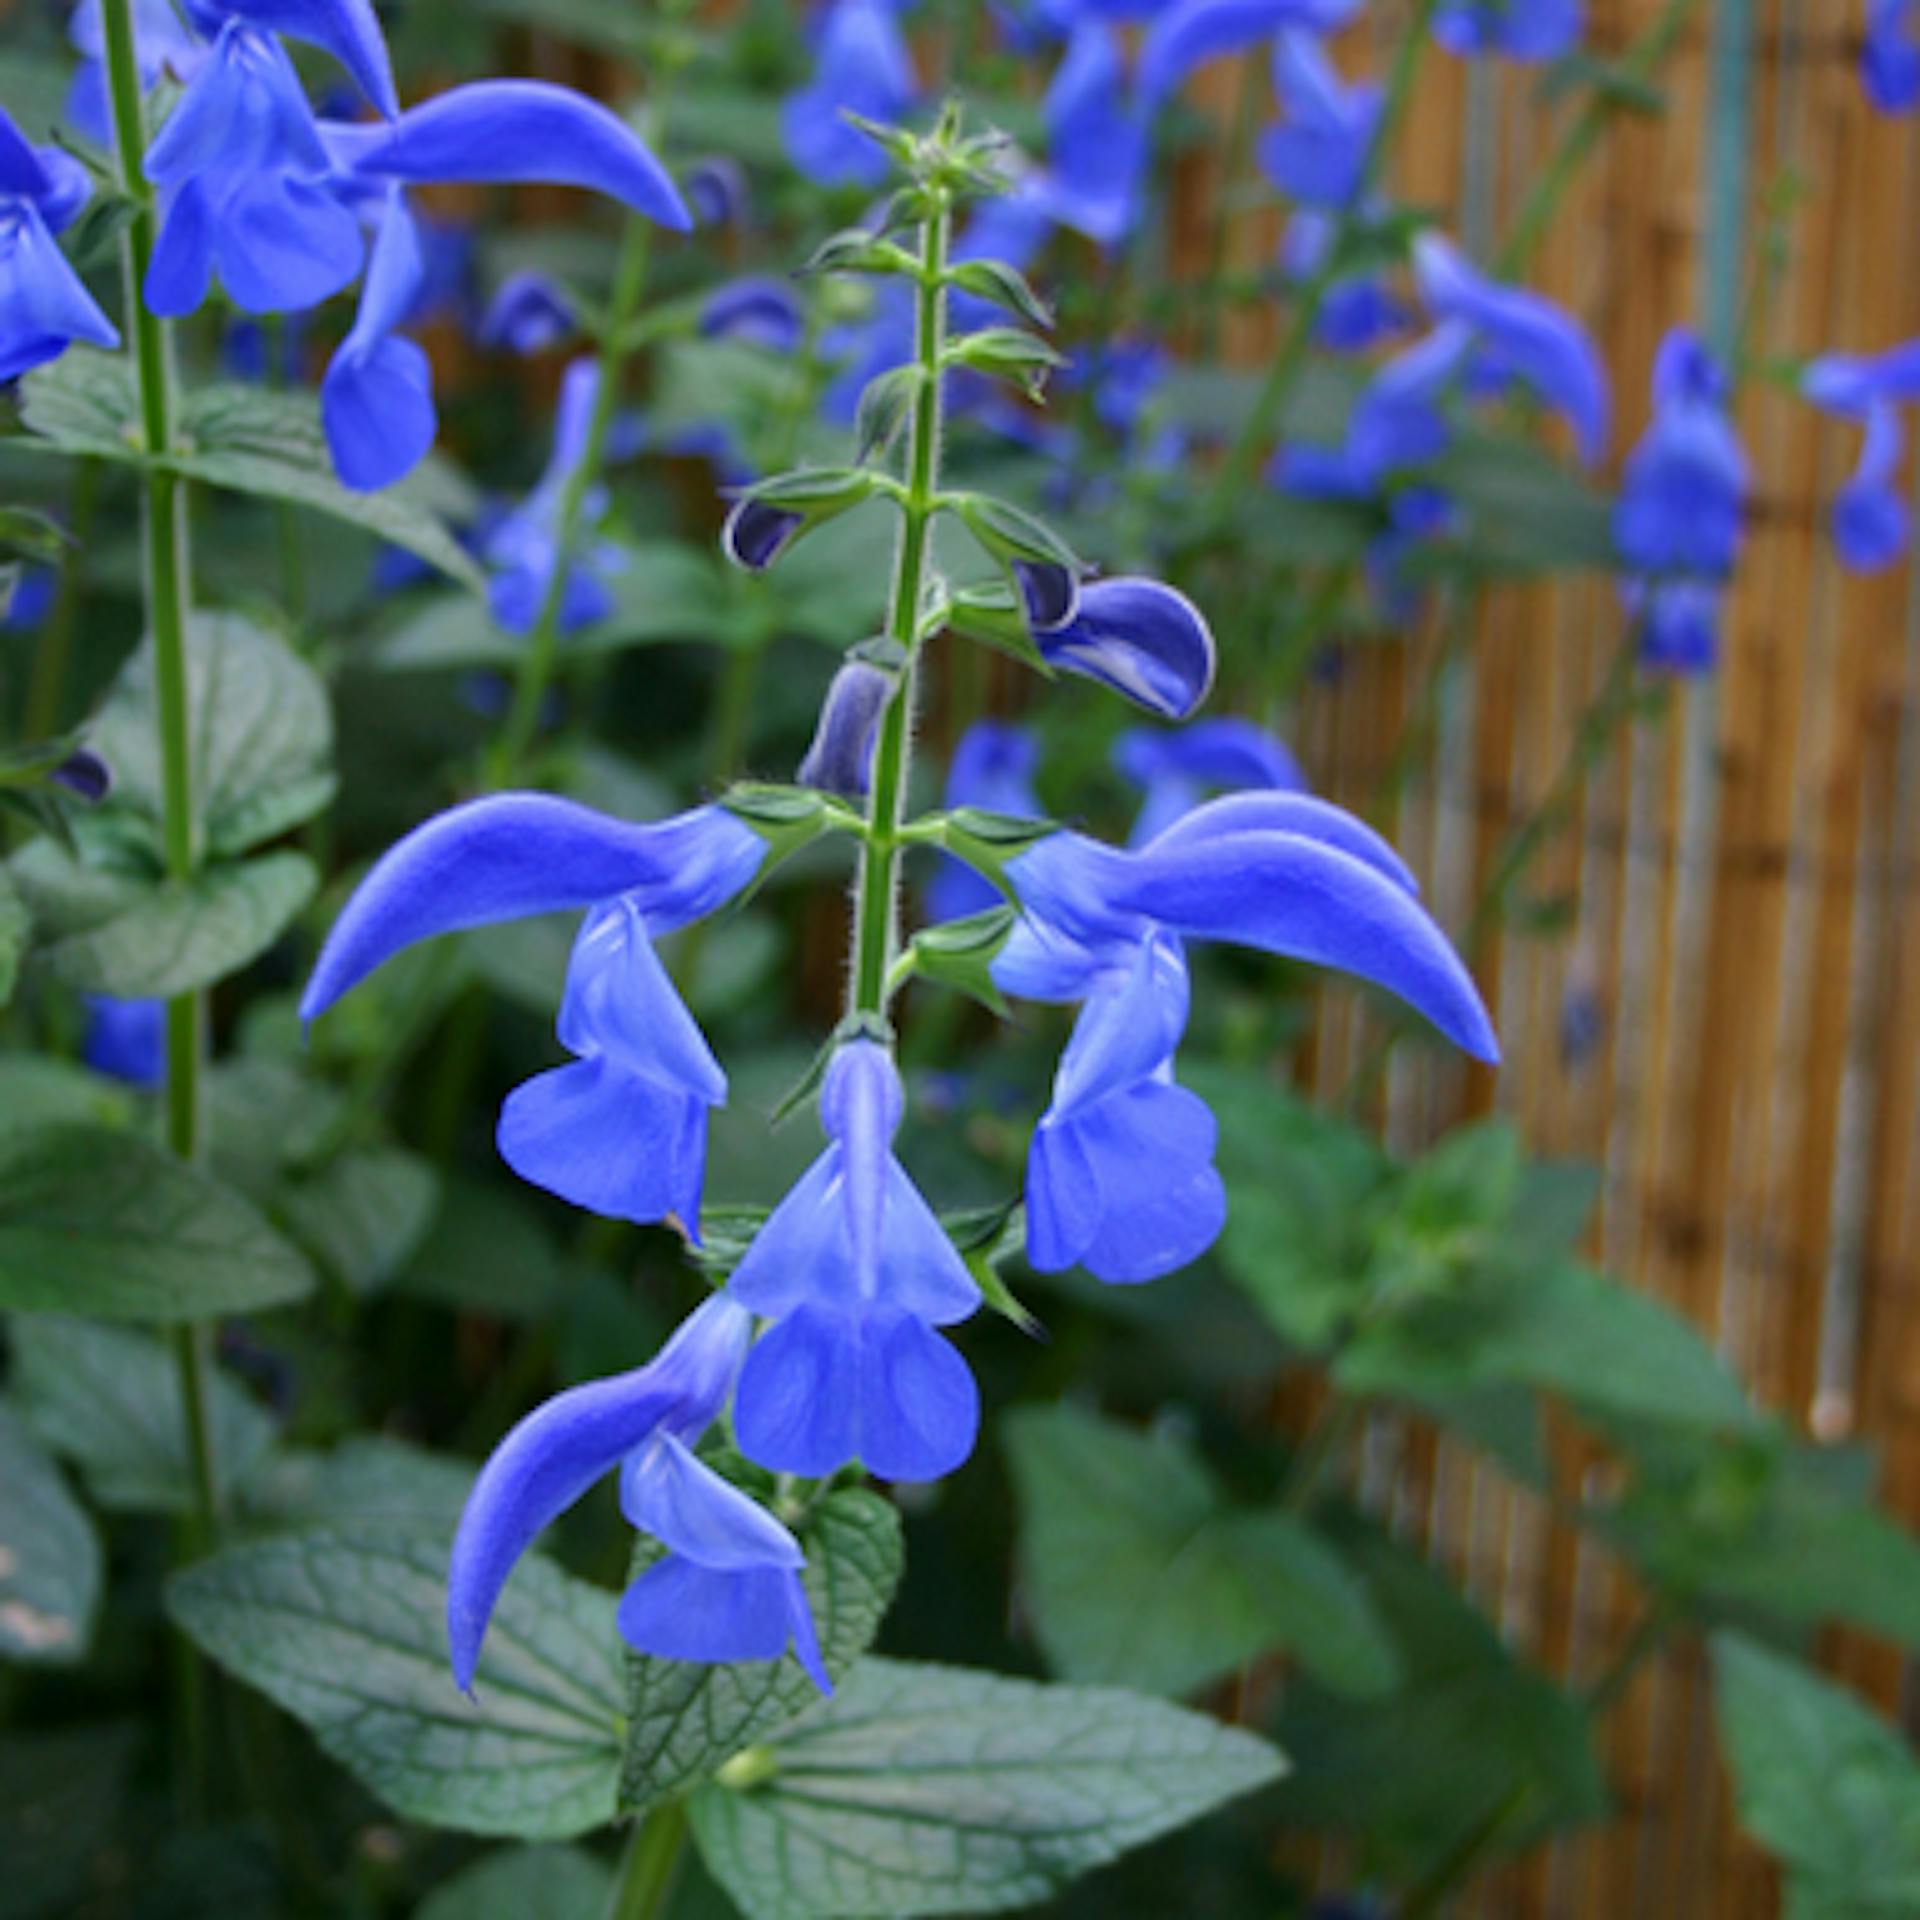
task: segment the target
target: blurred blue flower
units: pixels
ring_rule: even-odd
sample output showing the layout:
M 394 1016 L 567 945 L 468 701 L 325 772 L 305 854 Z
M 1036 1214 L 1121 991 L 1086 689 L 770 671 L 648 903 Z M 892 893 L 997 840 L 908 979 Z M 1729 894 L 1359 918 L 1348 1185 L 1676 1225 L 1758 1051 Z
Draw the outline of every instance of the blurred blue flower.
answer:
M 1442 932 L 1420 905 L 1412 876 L 1389 845 L 1353 816 L 1304 794 L 1261 789 L 1214 800 L 1187 814 L 1142 847 L 1125 852 L 1064 831 L 1040 841 L 1008 862 L 1007 875 L 1025 912 L 993 966 L 994 980 L 1010 996 L 1088 1004 L 1028 1163 L 1029 1257 L 1042 1271 L 1079 1261 L 1103 1279 L 1131 1284 L 1183 1264 L 1209 1243 L 1224 1217 L 1211 1180 L 1212 1123 L 1188 1096 L 1170 1100 L 1172 1054 L 1184 1025 L 1187 995 L 1179 941 L 1212 938 L 1350 972 L 1401 997 L 1475 1058 L 1496 1060 L 1498 1044 L 1476 987 Z
M 87 1022 L 82 1043 L 82 1058 L 97 1071 L 147 1091 L 159 1088 L 166 1079 L 166 1009 L 163 1001 L 154 998 L 118 999 L 103 995 L 88 995 L 85 999 Z
M 1028 729 L 1010 722 L 980 720 L 968 729 L 954 749 L 942 800 L 948 810 L 971 807 L 1022 818 L 1041 819 L 1045 816 L 1032 782 L 1038 758 L 1037 744 Z M 1002 905 L 1002 896 L 990 881 L 951 855 L 943 854 L 929 891 L 928 913 L 935 922 L 959 918 Z
M 1048 140 L 1048 165 L 1029 182 L 1028 197 L 1032 210 L 1109 248 L 1117 247 L 1138 221 L 1149 146 L 1147 124 L 1127 101 L 1124 62 L 1112 28 L 1095 19 L 1084 19 L 1075 26 L 1064 58 L 1049 87 L 1043 108 Z
M 1150 840 L 1201 804 L 1211 792 L 1262 789 L 1301 792 L 1307 784 L 1294 755 L 1276 738 L 1244 717 L 1231 716 L 1195 722 L 1173 731 L 1133 728 L 1116 740 L 1111 757 L 1117 770 L 1144 795 L 1130 837 L 1136 846 Z
M 1282 33 L 1275 42 L 1273 57 L 1274 89 L 1283 111 L 1282 122 L 1263 133 L 1257 150 L 1262 168 L 1273 183 L 1299 203 L 1337 209 L 1352 203 L 1363 186 L 1384 104 L 1384 90 L 1374 82 L 1346 86 L 1315 35 L 1296 30 Z
M 1894 564 L 1907 550 L 1911 537 L 1910 508 L 1897 480 L 1904 451 L 1904 437 L 1896 410 L 1890 402 L 1879 402 L 1868 409 L 1859 458 L 1854 473 L 1836 495 L 1832 511 L 1832 530 L 1837 550 L 1849 568 L 1868 573 Z
M 477 332 L 481 344 L 527 357 L 538 354 L 567 340 L 578 327 L 578 315 L 566 291 L 551 277 L 533 270 L 514 273 L 501 283 L 488 305 Z
M 75 339 L 110 348 L 119 345 L 119 335 L 74 271 L 53 236 L 71 223 L 90 196 L 91 184 L 85 167 L 56 147 L 35 148 L 0 109 L 0 384 L 60 356 Z
M 685 170 L 682 181 L 684 195 L 699 225 L 708 227 L 746 223 L 751 213 L 750 190 L 744 169 L 730 155 L 712 155 L 694 163 Z
M 1388 335 L 1405 329 L 1410 317 L 1406 304 L 1394 293 L 1383 274 L 1362 269 L 1340 275 L 1326 289 L 1315 329 L 1315 342 L 1331 351 L 1352 353 L 1366 351 Z M 1305 285 L 1320 272 L 1339 234 L 1338 217 L 1318 208 L 1304 207 L 1294 213 L 1283 232 L 1279 258 L 1282 272 L 1295 286 Z
M 553 447 L 542 478 L 519 506 L 501 518 L 482 541 L 481 556 L 491 571 L 489 602 L 494 619 L 510 633 L 529 634 L 538 622 L 560 558 L 559 535 L 565 495 L 588 445 L 601 371 L 597 359 L 587 356 L 570 364 L 563 378 L 555 419 Z M 571 554 L 559 618 L 559 632 L 568 634 L 610 615 L 616 602 L 607 578 L 620 570 L 624 557 L 617 545 L 580 539 Z M 606 510 L 605 490 L 593 489 L 584 504 L 581 527 L 590 529 Z
M 0 614 L 0 629 L 16 632 L 29 631 L 39 626 L 50 611 L 57 596 L 58 584 L 57 575 L 51 567 L 37 564 L 26 564 L 13 576 L 10 593 L 6 595 L 4 612 Z
M 1468 58 L 1491 53 L 1522 61 L 1545 61 L 1559 58 L 1578 45 L 1584 22 L 1584 0 L 1442 0 L 1433 22 L 1434 37 L 1451 52 Z
M 1581 460 L 1595 465 L 1604 452 L 1608 420 L 1608 390 L 1604 366 L 1589 334 L 1559 307 L 1528 290 L 1506 286 L 1485 277 L 1443 236 L 1427 231 L 1414 244 L 1415 273 L 1422 299 L 1443 330 L 1451 323 L 1466 328 L 1473 344 L 1472 378 L 1480 391 L 1517 382 L 1572 424 Z
M 709 293 L 700 308 L 699 331 L 706 337 L 746 341 L 779 353 L 797 352 L 805 335 L 805 314 L 800 300 L 789 282 L 769 276 L 745 276 L 726 282 Z
M 1739 545 L 1748 483 L 1747 461 L 1727 413 L 1729 389 L 1725 371 L 1704 344 L 1688 329 L 1673 329 L 1662 342 L 1653 371 L 1653 421 L 1627 461 L 1614 517 L 1614 540 L 1630 582 L 1627 605 L 1641 623 L 1643 659 L 1668 670 L 1705 671 L 1718 652 L 1714 632 L 1725 582 L 1732 572 Z
M 899 122 L 911 106 L 917 90 L 910 55 L 896 18 L 893 0 L 831 0 L 819 31 L 814 76 L 809 85 L 783 102 L 782 129 L 788 157 L 799 171 L 822 184 L 878 185 L 887 177 L 888 161 L 882 149 L 845 119 L 846 111 L 885 125 Z
M 881 1478 L 910 1481 L 934 1480 L 960 1465 L 972 1450 L 978 1427 L 978 1392 L 964 1359 L 935 1329 L 967 1319 L 978 1307 L 981 1294 L 957 1251 L 891 1149 L 904 1107 L 899 1075 L 885 1047 L 864 1038 L 841 1047 L 827 1071 L 820 1102 L 821 1123 L 831 1143 L 765 1222 L 727 1285 L 728 1298 L 775 1323 L 754 1346 L 740 1375 L 734 1429 L 744 1454 L 770 1470 L 820 1477 L 856 1459 Z
M 720 807 L 703 807 L 659 823 L 633 825 L 551 796 L 518 792 L 475 801 L 434 817 L 388 851 L 352 896 L 328 937 L 302 1001 L 302 1019 L 312 1021 L 393 954 L 423 938 L 548 912 L 591 907 L 573 950 L 558 1033 L 573 1061 L 520 1087 L 502 1110 L 499 1139 L 502 1154 L 520 1175 L 578 1205 L 639 1223 L 671 1219 L 697 1240 L 707 1109 L 725 1102 L 726 1080 L 653 953 L 651 941 L 714 912 L 741 891 L 761 868 L 766 846 L 752 829 Z
M 1861 55 L 1861 79 L 1870 102 L 1883 112 L 1902 113 L 1920 101 L 1920 41 L 1916 41 L 1915 16 L 1920 0 L 1867 0 L 1865 35 Z
M 520 1422 L 487 1460 L 465 1504 L 450 1557 L 446 1618 L 452 1671 L 462 1691 L 471 1691 L 487 1626 L 511 1571 L 542 1530 L 617 1466 L 624 1517 L 667 1550 L 628 1587 L 617 1612 L 619 1631 L 636 1651 L 667 1659 L 718 1662 L 778 1659 L 790 1648 L 822 1693 L 832 1693 L 800 1576 L 805 1554 L 784 1525 L 698 1459 L 692 1448 L 725 1407 L 752 1336 L 752 1316 L 722 1294 L 696 1309 L 648 1367 L 565 1391 Z
M 1140 50 L 1136 86 L 1143 110 L 1155 113 L 1200 65 L 1242 51 L 1283 30 L 1296 27 L 1323 34 L 1345 24 L 1358 12 L 1363 0 L 1173 0 L 1154 14 Z

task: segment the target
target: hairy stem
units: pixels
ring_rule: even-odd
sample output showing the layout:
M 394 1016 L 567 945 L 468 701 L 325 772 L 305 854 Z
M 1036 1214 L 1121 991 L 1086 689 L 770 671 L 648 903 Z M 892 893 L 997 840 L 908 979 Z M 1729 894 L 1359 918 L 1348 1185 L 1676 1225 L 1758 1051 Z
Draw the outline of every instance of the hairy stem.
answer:
M 686 1816 L 679 1804 L 668 1804 L 652 1810 L 632 1826 L 615 1885 L 605 1911 L 604 1920 L 656 1920 L 665 1912 L 677 1880 L 686 1838 Z
M 1390 72 L 1382 112 L 1355 192 L 1340 212 L 1323 261 L 1299 291 L 1287 327 L 1243 427 L 1217 473 L 1205 504 L 1205 525 L 1214 532 L 1224 526 L 1254 480 L 1262 453 L 1277 431 L 1306 361 L 1326 300 L 1346 265 L 1344 258 L 1352 229 L 1363 213 L 1391 149 L 1391 141 L 1409 105 L 1438 0 L 1416 0 Z
M 609 438 L 635 344 L 636 327 L 651 251 L 651 226 L 643 216 L 631 216 L 622 244 L 598 362 L 598 383 L 586 441 L 580 458 L 562 491 L 554 534 L 553 566 L 533 630 L 522 653 L 508 716 L 489 756 L 487 785 L 497 788 L 507 785 L 517 776 L 539 730 L 542 710 L 555 675 L 562 614 L 573 563 L 579 545 L 588 500 L 600 482 Z
M 915 338 L 919 383 L 912 417 L 901 535 L 896 562 L 888 633 L 906 652 L 898 683 L 879 723 L 855 909 L 855 949 L 851 1005 L 854 1012 L 883 1013 L 887 1002 L 887 979 L 898 942 L 897 888 L 901 824 L 907 778 L 919 624 L 926 594 L 931 530 L 937 496 L 941 421 L 941 360 L 945 331 L 945 273 L 949 223 L 944 207 L 928 218 L 922 227 Z

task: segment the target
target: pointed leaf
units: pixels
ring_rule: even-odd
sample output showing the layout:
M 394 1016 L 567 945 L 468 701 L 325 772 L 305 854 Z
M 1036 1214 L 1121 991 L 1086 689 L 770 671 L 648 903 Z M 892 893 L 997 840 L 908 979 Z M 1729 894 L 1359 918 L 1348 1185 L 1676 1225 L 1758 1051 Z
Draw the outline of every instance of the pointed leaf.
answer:
M 90 1643 L 101 1580 L 101 1551 L 93 1523 L 70 1492 L 57 1467 L 15 1414 L 0 1404 L 0 1659 L 29 1663 L 65 1664 L 83 1657 Z

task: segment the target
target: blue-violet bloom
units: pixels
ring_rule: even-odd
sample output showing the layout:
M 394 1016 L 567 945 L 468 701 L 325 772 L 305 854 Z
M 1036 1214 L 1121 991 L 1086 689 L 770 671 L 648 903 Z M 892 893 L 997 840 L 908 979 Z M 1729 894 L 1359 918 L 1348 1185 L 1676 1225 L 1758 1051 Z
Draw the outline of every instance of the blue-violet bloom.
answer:
M 1861 79 L 1866 93 L 1873 106 L 1886 113 L 1903 113 L 1920 101 L 1920 42 L 1915 39 L 1915 13 L 1920 0 L 1867 0 L 1865 33 L 1861 55 Z
M 5 112 L 0 110 L 0 382 L 9 381 L 60 356 L 76 339 L 109 348 L 119 346 L 119 334 L 69 264 L 54 235 L 72 222 L 91 193 L 86 169 L 58 148 L 32 146 Z
M 888 162 L 883 150 L 845 119 L 846 111 L 885 125 L 900 121 L 914 101 L 916 86 L 910 55 L 890 0 L 831 0 L 819 33 L 812 83 L 783 102 L 782 127 L 788 157 L 801 172 L 819 183 L 877 186 L 886 178 Z

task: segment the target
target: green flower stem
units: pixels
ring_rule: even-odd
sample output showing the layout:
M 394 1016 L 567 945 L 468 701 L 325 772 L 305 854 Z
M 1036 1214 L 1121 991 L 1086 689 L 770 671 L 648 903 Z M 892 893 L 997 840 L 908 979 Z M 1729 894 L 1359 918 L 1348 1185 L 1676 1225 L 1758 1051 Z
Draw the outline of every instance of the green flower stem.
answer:
M 1551 224 L 1562 199 L 1615 115 L 1631 108 L 1631 91 L 1649 83 L 1672 51 L 1691 16 L 1698 10 L 1699 0 L 1671 0 L 1628 50 L 1618 68 L 1618 86 L 1595 88 L 1538 175 L 1494 261 L 1494 273 L 1505 280 L 1516 277 Z
M 141 292 L 152 255 L 155 231 L 155 197 L 142 169 L 145 125 L 130 0 L 105 0 L 102 11 L 115 142 L 122 187 L 134 208 L 124 247 L 128 331 L 132 338 L 145 453 L 143 526 L 147 615 L 153 639 L 162 796 L 162 839 L 167 876 L 178 885 L 192 883 L 203 853 L 194 794 L 186 655 L 190 570 L 185 483 L 163 463 L 174 449 L 175 413 L 172 344 L 166 323 L 146 309 Z M 220 1525 L 218 1482 L 207 1406 L 209 1359 L 204 1329 L 179 1329 L 171 1336 L 181 1389 L 192 1484 L 190 1550 L 197 1555 L 211 1549 Z M 202 994 L 187 994 L 169 1001 L 166 1012 L 165 1132 L 169 1147 L 183 1160 L 196 1161 L 203 1151 L 201 1069 L 207 1016 Z
M 1276 432 L 1305 364 L 1327 297 L 1346 266 L 1344 257 L 1357 214 L 1365 205 L 1387 159 L 1394 136 L 1408 109 L 1438 0 L 1417 0 L 1396 51 L 1380 119 L 1354 194 L 1340 214 L 1323 262 L 1301 289 L 1286 330 L 1243 427 L 1217 473 L 1205 503 L 1204 524 L 1211 533 L 1225 526 L 1254 481 L 1262 454 Z
M 888 631 L 906 652 L 898 683 L 879 724 L 855 909 L 855 962 L 851 1004 L 853 1012 L 883 1013 L 887 1003 L 887 981 L 898 943 L 897 889 L 901 826 L 908 770 L 916 659 L 929 567 L 932 521 L 936 513 L 942 404 L 940 368 L 945 332 L 945 290 L 950 215 L 943 203 L 922 225 L 915 337 L 919 383 L 912 417 L 907 480 Z
M 686 1839 L 687 1823 L 683 1808 L 676 1803 L 657 1807 L 633 1824 L 615 1885 L 605 1910 L 604 1920 L 657 1920 L 665 1912 L 677 1881 Z
M 597 393 L 583 452 L 562 493 L 554 539 L 554 563 L 534 628 L 521 657 L 509 714 L 488 758 L 487 785 L 495 789 L 512 783 L 539 730 L 540 715 L 555 675 L 562 610 L 589 498 L 600 482 L 611 429 L 617 414 L 627 369 L 637 344 L 637 320 L 651 256 L 651 225 L 643 216 L 630 216 L 621 248 L 599 356 Z

